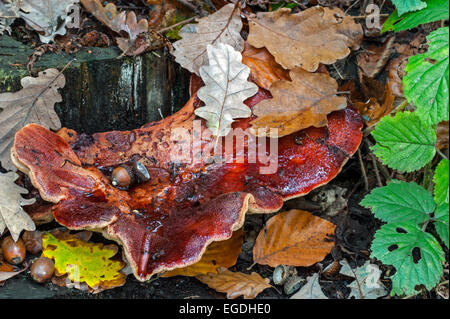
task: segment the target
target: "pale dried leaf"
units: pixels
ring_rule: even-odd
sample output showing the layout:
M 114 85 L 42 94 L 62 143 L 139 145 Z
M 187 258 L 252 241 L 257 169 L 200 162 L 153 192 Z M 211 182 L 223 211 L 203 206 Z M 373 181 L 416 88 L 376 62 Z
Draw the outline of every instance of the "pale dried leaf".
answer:
M 79 3 L 79 0 L 20 0 L 21 17 L 30 27 L 39 32 L 44 32 L 44 35 L 39 34 L 40 40 L 44 43 L 51 43 L 56 35 L 66 35 L 66 24 L 71 21 L 71 17 L 68 16 L 68 8 Z
M 6 169 L 15 169 L 10 160 L 10 149 L 13 143 L 15 133 L 29 123 L 37 123 L 48 128 L 55 130 L 61 128 L 61 123 L 54 109 L 55 103 L 63 101 L 61 96 L 57 90 L 65 86 L 65 77 L 56 69 L 48 69 L 39 73 L 38 77 L 25 77 L 21 80 L 22 90 L 12 93 L 0 93 L 0 161 L 2 166 Z
M 371 264 L 369 260 L 363 265 L 353 270 L 346 260 L 339 261 L 342 266 L 339 273 L 356 279 L 351 283 L 346 286 L 352 290 L 348 298 L 355 297 L 355 299 L 375 299 L 387 295 L 388 291 L 387 290 L 380 280 L 382 272 L 377 265 Z
M 10 25 L 14 22 L 17 17 L 19 17 L 19 9 L 15 0 L 3 0 L 1 1 L 0 2 L 0 36 L 3 35 L 4 31 L 7 31 L 10 35 L 11 33 Z
M 214 136 L 225 136 L 231 128 L 231 123 L 237 118 L 246 118 L 251 116 L 251 109 L 242 102 L 257 93 L 258 88 L 255 84 L 248 81 L 250 69 L 242 63 L 242 55 L 232 47 L 226 44 L 219 43 L 207 47 L 209 62 L 209 66 L 204 66 L 200 69 L 200 73 L 205 85 L 198 92 L 198 96 L 206 105 L 195 110 L 196 115 L 207 120 L 207 125 L 212 132 Z
M 363 31 L 361 25 L 355 23 L 352 18 L 343 14 L 342 10 L 319 7 L 313 7 L 292 15 L 290 9 L 282 8 L 272 12 L 260 12 L 249 17 L 249 35 L 247 41 L 253 46 L 257 48 L 265 47 L 285 69 L 292 69 L 296 67 L 301 67 L 310 72 L 316 71 L 320 63 L 327 64 L 335 63 L 339 59 L 345 58 L 350 52 L 350 48 L 357 49 L 363 37 Z
M 319 275 L 320 274 L 316 273 L 311 276 L 307 277 L 307 281 L 305 285 L 296 293 L 289 299 L 329 299 L 324 294 L 320 286 L 319 279 Z
M 17 241 L 23 229 L 24 230 L 35 231 L 35 224 L 26 212 L 22 208 L 23 205 L 29 205 L 35 202 L 35 199 L 24 199 L 20 194 L 27 194 L 29 191 L 19 186 L 14 183 L 18 176 L 15 172 L 9 172 L 4 174 L 0 173 L 0 235 L 7 227 L 13 239 Z
M 338 85 L 336 81 L 328 75 L 323 73 L 310 73 L 300 68 L 291 69 L 290 75 L 292 82 L 283 80 L 275 82 L 271 86 L 270 91 L 273 97 L 272 99 L 263 100 L 252 108 L 253 114 L 258 117 L 250 123 L 256 135 L 263 135 L 267 132 L 274 132 L 274 130 L 258 130 L 261 128 L 276 128 L 277 137 L 288 135 L 311 126 L 320 127 L 327 125 L 327 115 L 334 111 L 343 109 L 347 106 L 346 98 L 336 96 Z
M 269 278 L 262 278 L 257 272 L 252 272 L 250 275 L 238 272 L 233 272 L 220 267 L 217 274 L 211 273 L 204 275 L 200 275 L 195 278 L 206 284 L 211 288 L 219 292 L 227 293 L 227 299 L 234 299 L 240 296 L 244 296 L 244 299 L 253 299 L 264 290 L 271 287 Z
M 237 51 L 242 52 L 244 45 L 244 41 L 240 34 L 242 27 L 242 21 L 240 17 L 240 8 L 234 4 L 227 4 L 215 13 L 197 20 L 199 24 L 189 24 L 185 26 L 178 32 L 182 39 L 174 43 L 172 53 L 175 57 L 177 62 L 182 66 L 192 72 L 200 76 L 200 68 L 208 63 L 207 46 L 217 43 L 221 43 L 230 45 Z

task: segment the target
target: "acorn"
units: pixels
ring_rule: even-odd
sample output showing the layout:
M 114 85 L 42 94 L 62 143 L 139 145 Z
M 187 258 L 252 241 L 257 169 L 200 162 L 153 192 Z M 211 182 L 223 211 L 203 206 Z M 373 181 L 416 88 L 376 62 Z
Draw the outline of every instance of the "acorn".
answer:
M 150 175 L 145 165 L 140 162 L 141 161 L 137 161 L 133 163 L 133 170 L 135 174 L 135 178 L 138 183 L 142 183 L 147 181 L 150 179 Z
M 25 231 L 22 236 L 25 246 L 27 251 L 34 255 L 35 255 L 39 254 L 42 250 L 43 246 L 42 245 L 42 232 L 38 231 Z
M 117 167 L 112 171 L 111 178 L 111 182 L 113 186 L 120 188 L 127 188 L 131 186 L 135 181 L 134 173 L 132 167 L 128 166 L 130 165 L 123 164 L 123 165 Z
M 3 256 L 6 261 L 11 264 L 16 265 L 17 265 L 21 264 L 24 260 L 26 256 L 26 250 L 24 242 L 19 238 L 17 242 L 16 243 L 10 235 L 3 240 L 2 247 Z
M 135 183 L 142 183 L 147 181 L 150 179 L 150 175 L 145 165 L 138 161 L 136 161 L 130 164 L 123 164 L 115 168 L 112 172 L 111 177 L 111 181 L 112 185 L 119 188 L 126 189 L 133 185 Z
M 30 273 L 32 278 L 37 282 L 39 283 L 43 283 L 49 281 L 52 277 L 55 269 L 54 262 L 50 259 L 46 257 L 40 257 L 34 261 L 31 267 Z

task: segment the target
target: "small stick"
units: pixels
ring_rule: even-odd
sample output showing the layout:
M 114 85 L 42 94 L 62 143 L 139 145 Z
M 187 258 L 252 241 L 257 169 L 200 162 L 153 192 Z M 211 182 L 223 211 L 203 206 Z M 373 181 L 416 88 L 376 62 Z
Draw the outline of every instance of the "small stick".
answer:
M 194 20 L 200 16 L 195 16 L 190 18 L 177 23 L 165 28 L 163 28 L 157 31 L 158 33 L 162 33 L 163 32 L 168 31 L 181 25 L 186 24 Z
M 362 158 L 360 150 L 360 148 L 359 147 L 357 151 L 360 165 L 362 174 L 364 179 L 364 184 L 366 192 L 369 191 L 369 186 L 368 181 L 364 164 Z
M 370 151 L 370 154 L 372 161 L 375 173 L 377 181 L 377 185 L 380 187 L 382 187 L 383 186 L 378 169 L 378 167 L 376 159 L 373 153 L 373 152 Z M 365 141 L 365 142 L 369 149 L 370 149 L 369 143 L 366 138 Z
M 448 160 L 448 157 L 436 147 L 436 150 L 437 154 L 438 154 L 444 159 Z

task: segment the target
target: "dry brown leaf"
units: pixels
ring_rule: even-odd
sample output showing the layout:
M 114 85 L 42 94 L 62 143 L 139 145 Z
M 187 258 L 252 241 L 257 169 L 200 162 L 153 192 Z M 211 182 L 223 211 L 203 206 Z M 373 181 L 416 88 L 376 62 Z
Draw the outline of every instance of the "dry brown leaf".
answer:
M 436 132 L 437 138 L 436 147 L 440 150 L 444 149 L 449 148 L 449 121 L 445 121 L 447 122 L 441 122 L 437 125 Z
M 200 68 L 205 65 L 208 65 L 207 46 L 219 43 L 227 44 L 233 47 L 236 51 L 242 52 L 244 45 L 244 41 L 240 34 L 242 27 L 242 21 L 240 17 L 240 9 L 238 5 L 232 4 L 228 4 L 213 14 L 197 20 L 198 24 L 190 24 L 186 25 L 178 32 L 182 39 L 174 43 L 172 53 L 175 57 L 177 62 L 183 67 L 187 69 L 191 72 L 200 75 Z
M 357 49 L 363 37 L 363 31 L 361 25 L 355 23 L 351 17 L 345 16 L 340 9 L 332 9 L 321 7 L 313 7 L 292 15 L 290 9 L 282 8 L 272 12 L 260 12 L 249 17 L 249 30 L 248 43 L 257 48 L 266 47 L 270 53 L 274 56 L 276 61 L 286 69 L 292 69 L 296 67 L 301 67 L 310 72 L 316 71 L 320 63 L 327 64 L 335 63 L 339 59 L 345 58 L 350 52 L 349 48 Z
M 330 237 L 334 232 L 336 226 L 330 222 L 321 218 L 314 216 L 308 212 L 300 210 L 292 210 L 278 214 L 267 221 L 265 229 L 262 229 L 257 238 L 253 250 L 253 258 L 256 263 L 273 267 L 283 264 L 293 266 L 310 266 L 322 260 L 330 252 L 334 245 L 334 241 Z
M 0 256 L 0 288 L 2 285 L 2 283 L 9 279 L 14 277 L 19 274 L 28 269 L 28 264 L 25 263 L 25 267 L 22 269 L 18 270 L 4 261 L 1 255 Z
M 403 90 L 403 86 L 402 79 L 405 73 L 404 69 L 408 61 L 408 56 L 404 56 L 402 55 L 390 61 L 386 67 L 388 74 L 386 82 L 394 96 L 400 98 L 404 98 Z
M 287 70 L 283 69 L 275 60 L 273 56 L 264 48 L 258 49 L 245 42 L 244 50 L 242 53 L 242 63 L 246 65 L 250 68 L 250 79 L 258 85 L 258 86 L 269 90 L 272 83 L 279 80 L 290 80 L 289 74 Z
M 116 6 L 112 3 L 107 3 L 104 8 L 99 0 L 80 0 L 84 7 L 100 21 L 116 33 L 126 32 L 129 36 L 129 38 L 118 37 L 116 40 L 120 49 L 127 55 L 138 55 L 147 49 L 148 44 L 145 40 L 138 46 L 135 45 L 139 34 L 148 32 L 148 20 L 144 19 L 137 21 L 136 14 L 132 11 L 129 12 L 123 11 L 119 13 Z
M 262 101 L 252 108 L 253 114 L 258 117 L 250 123 L 256 135 L 263 135 L 268 131 L 269 135 L 273 137 L 281 137 L 293 133 L 311 126 L 320 127 L 327 125 L 327 114 L 337 110 L 344 109 L 347 105 L 345 97 L 340 97 L 336 96 L 338 85 L 336 81 L 328 75 L 323 73 L 310 73 L 300 68 L 296 68 L 289 73 L 293 82 L 282 80 L 273 83 L 270 89 L 273 98 Z M 258 130 L 261 132 L 255 132 L 260 128 L 277 128 L 279 132 L 277 136 L 271 134 L 273 130 Z
M 381 118 L 391 113 L 394 108 L 394 104 L 395 98 L 391 91 L 390 86 L 386 85 L 386 90 L 385 94 L 383 98 L 384 102 L 380 102 L 377 98 L 373 97 L 366 102 L 356 102 L 355 106 L 359 111 L 367 125 L 368 126 L 372 126 L 378 122 Z
M 271 287 L 269 278 L 262 278 L 257 272 L 252 272 L 250 275 L 239 272 L 233 272 L 223 268 L 219 268 L 217 274 L 210 273 L 206 275 L 200 275 L 195 278 L 206 284 L 211 288 L 217 290 L 215 291 L 226 293 L 228 299 L 234 299 L 240 296 L 244 296 L 244 299 L 253 299 L 264 290 Z
M 382 45 L 378 45 L 373 44 L 369 46 L 364 50 L 357 55 L 357 59 L 358 71 L 368 77 L 375 77 L 383 68 L 386 64 L 392 51 L 392 49 L 395 37 L 389 37 Z
M 173 270 L 166 273 L 161 277 L 184 276 L 189 276 L 189 277 L 211 273 L 217 273 L 219 267 L 228 268 L 234 266 L 240 253 L 243 242 L 243 233 L 242 228 L 233 233 L 233 235 L 229 240 L 214 242 L 208 246 L 200 261 L 190 266 Z
M 35 231 L 35 224 L 26 212 L 22 208 L 23 205 L 29 205 L 35 202 L 35 199 L 24 199 L 20 194 L 27 194 L 28 190 L 19 186 L 14 183 L 18 176 L 15 172 L 9 172 L 4 174 L 0 173 L 0 235 L 7 227 L 13 239 L 17 241 L 23 229 L 24 230 Z
M 56 69 L 48 69 L 39 73 L 37 78 L 29 77 L 25 77 L 21 80 L 22 90 L 12 93 L 4 93 L 0 94 L 0 160 L 1 164 L 5 169 L 12 170 L 16 168 L 10 161 L 10 149 L 13 143 L 15 133 L 29 123 L 37 123 L 47 128 L 55 130 L 61 128 L 61 123 L 54 109 L 55 103 L 62 101 L 62 96 L 58 93 L 58 89 L 65 87 L 65 77 Z

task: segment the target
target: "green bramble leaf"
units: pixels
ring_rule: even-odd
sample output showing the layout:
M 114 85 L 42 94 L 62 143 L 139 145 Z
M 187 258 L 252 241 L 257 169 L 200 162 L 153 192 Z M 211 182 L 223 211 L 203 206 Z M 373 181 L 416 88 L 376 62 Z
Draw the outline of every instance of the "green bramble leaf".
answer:
M 434 199 L 437 205 L 440 205 L 445 203 L 449 203 L 449 159 L 444 159 L 437 165 L 433 179 L 435 184 L 434 191 Z
M 436 231 L 445 245 L 449 248 L 449 203 L 445 203 L 437 208 L 435 213 L 434 216 L 435 221 L 434 223 Z
M 382 28 L 381 33 L 388 31 L 393 31 L 397 32 L 405 30 L 414 28 L 421 24 L 425 24 L 430 22 L 448 19 L 449 15 L 449 0 L 427 0 L 427 7 L 419 11 L 406 13 L 400 16 L 398 10 L 394 11 L 384 23 Z
M 391 168 L 401 171 L 410 172 L 421 168 L 433 159 L 435 151 L 436 134 L 432 127 L 425 125 L 415 113 L 407 112 L 399 112 L 394 117 L 386 116 L 381 119 L 372 133 L 377 143 L 371 148 L 376 156 L 380 158 L 382 162 Z
M 433 125 L 443 121 L 449 121 L 449 28 L 445 27 L 436 30 L 430 33 L 427 37 L 429 47 L 426 53 L 410 57 L 405 68 L 406 74 L 403 79 L 404 94 L 408 101 L 413 103 L 417 108 L 416 112 L 425 123 Z
M 401 16 L 405 13 L 413 11 L 417 11 L 423 9 L 427 7 L 427 3 L 421 0 L 392 0 L 393 4 L 395 5 L 399 15 Z
M 424 222 L 429 219 L 431 213 L 434 212 L 436 206 L 430 193 L 422 187 L 413 182 L 409 183 L 397 180 L 393 180 L 386 186 L 376 188 L 361 201 L 361 205 L 367 208 L 371 208 L 375 216 L 385 222 L 391 223 L 404 222 L 409 222 L 418 224 Z
M 383 225 L 376 233 L 371 248 L 372 252 L 371 257 L 376 258 L 386 265 L 393 265 L 397 272 L 391 277 L 392 283 L 392 288 L 391 295 L 413 295 L 417 293 L 414 286 L 423 284 L 429 290 L 433 288 L 438 283 L 443 272 L 444 252 L 435 238 L 430 234 L 423 231 L 414 223 L 394 223 Z

